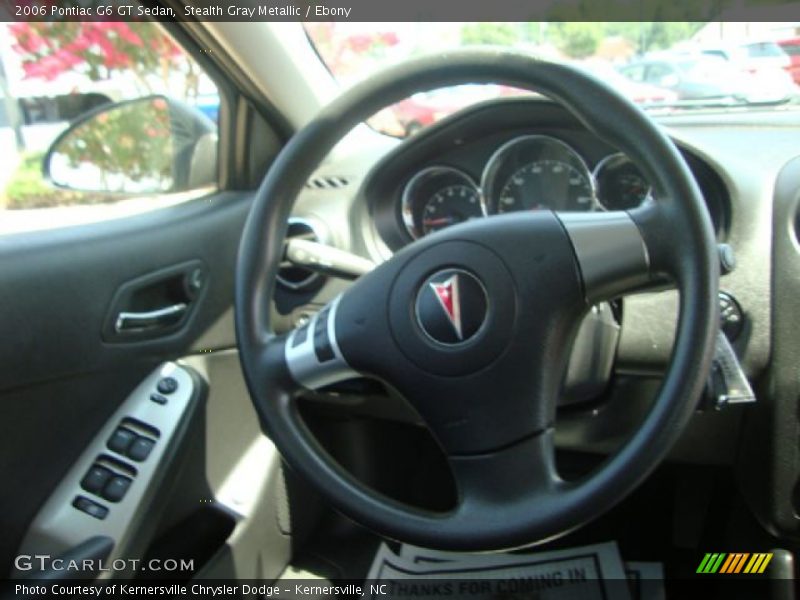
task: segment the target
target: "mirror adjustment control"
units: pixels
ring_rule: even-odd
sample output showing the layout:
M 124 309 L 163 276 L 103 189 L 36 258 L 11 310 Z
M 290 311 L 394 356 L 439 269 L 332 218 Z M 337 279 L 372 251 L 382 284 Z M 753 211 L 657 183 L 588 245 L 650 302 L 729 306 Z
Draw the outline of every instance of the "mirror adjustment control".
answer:
M 101 491 L 113 474 L 109 469 L 98 465 L 94 465 L 89 470 L 81 481 L 81 487 L 88 492 L 99 495 Z
M 95 518 L 102 520 L 107 516 L 109 509 L 83 496 L 77 496 L 73 502 L 73 506 L 79 510 Z
M 102 497 L 111 502 L 117 502 L 121 501 L 127 492 L 132 482 L 131 478 L 119 475 L 114 475 L 106 485 L 102 493 Z
M 159 381 L 157 385 L 157 389 L 159 393 L 168 395 L 174 393 L 178 388 L 178 383 L 176 379 L 171 377 L 164 377 Z
M 150 396 L 150 400 L 155 403 L 163 405 L 167 404 L 168 400 L 166 397 L 160 394 L 156 393 L 152 393 Z
M 135 433 L 122 427 L 118 427 L 107 442 L 107 447 L 111 450 L 119 454 L 125 455 L 128 449 L 137 436 Z

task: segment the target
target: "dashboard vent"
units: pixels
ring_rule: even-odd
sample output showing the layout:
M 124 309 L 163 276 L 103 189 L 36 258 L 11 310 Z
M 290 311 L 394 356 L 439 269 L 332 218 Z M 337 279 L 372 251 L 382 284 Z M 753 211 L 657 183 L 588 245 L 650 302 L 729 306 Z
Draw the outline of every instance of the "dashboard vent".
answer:
M 327 190 L 345 188 L 350 182 L 348 178 L 339 176 L 327 176 L 325 177 L 315 177 L 309 180 L 306 184 L 306 188 L 310 189 Z
M 322 277 L 319 273 L 284 263 L 279 270 L 277 276 L 278 283 L 284 287 L 296 291 L 302 291 L 311 288 Z M 322 241 L 319 234 L 309 222 L 301 219 L 290 218 L 286 239 L 303 239 L 318 242 Z

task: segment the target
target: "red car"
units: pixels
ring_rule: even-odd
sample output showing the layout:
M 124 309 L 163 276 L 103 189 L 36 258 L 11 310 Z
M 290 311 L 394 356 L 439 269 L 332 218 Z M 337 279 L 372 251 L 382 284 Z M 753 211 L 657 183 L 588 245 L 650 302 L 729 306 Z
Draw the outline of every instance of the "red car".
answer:
M 791 59 L 791 64 L 788 68 L 791 75 L 796 84 L 800 85 L 800 38 L 793 38 L 777 42 L 785 52 Z
M 428 92 L 419 93 L 404 100 L 394 106 L 393 111 L 404 128 L 407 135 L 411 135 L 426 126 L 471 104 L 504 95 L 502 86 L 484 85 L 462 85 Z

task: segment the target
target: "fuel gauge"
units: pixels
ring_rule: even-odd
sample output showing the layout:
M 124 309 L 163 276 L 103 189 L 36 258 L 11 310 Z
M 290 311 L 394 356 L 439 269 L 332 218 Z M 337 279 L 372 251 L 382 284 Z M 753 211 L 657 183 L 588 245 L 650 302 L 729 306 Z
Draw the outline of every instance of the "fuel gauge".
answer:
M 621 153 L 617 153 L 604 158 L 595 168 L 594 176 L 596 181 L 597 201 L 607 210 L 627 210 L 632 209 L 640 205 L 651 196 L 652 191 L 649 183 L 636 165 L 625 155 Z

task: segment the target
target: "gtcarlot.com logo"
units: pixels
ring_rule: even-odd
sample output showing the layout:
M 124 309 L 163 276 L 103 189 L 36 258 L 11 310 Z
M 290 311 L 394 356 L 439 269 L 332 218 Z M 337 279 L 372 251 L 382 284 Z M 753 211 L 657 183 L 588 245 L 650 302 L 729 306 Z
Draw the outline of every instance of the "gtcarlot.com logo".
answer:
M 699 574 L 763 574 L 773 557 L 773 553 L 706 553 L 696 571 Z
M 194 559 L 153 559 L 147 560 L 119 558 L 109 562 L 92 559 L 71 560 L 59 558 L 54 558 L 49 555 L 40 554 L 38 555 L 20 555 L 16 557 L 14 565 L 17 570 L 22 572 L 41 571 L 45 570 L 89 573 L 100 572 L 121 572 L 142 571 L 159 572 L 194 571 Z

